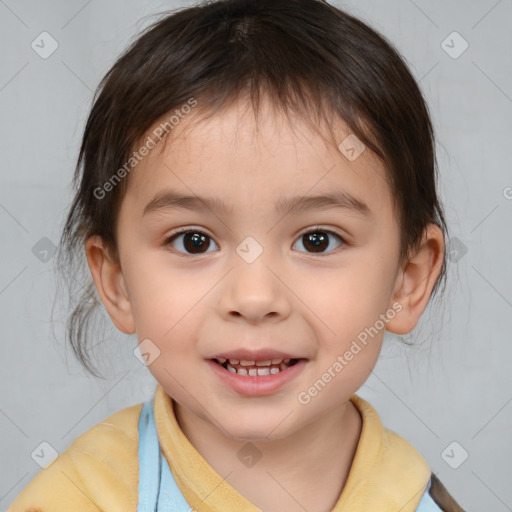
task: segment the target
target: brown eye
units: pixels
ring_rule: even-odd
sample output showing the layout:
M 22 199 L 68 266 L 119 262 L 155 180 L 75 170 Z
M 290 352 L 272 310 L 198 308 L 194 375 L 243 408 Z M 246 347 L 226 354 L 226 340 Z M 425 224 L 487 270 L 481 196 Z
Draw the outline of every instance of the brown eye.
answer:
M 187 231 L 182 231 L 171 236 L 165 241 L 165 245 L 171 244 L 177 251 L 187 254 L 202 254 L 207 252 L 211 244 L 210 242 L 212 239 L 207 235 L 199 231 L 193 230 L 185 230 Z
M 319 229 L 315 229 L 304 234 L 298 239 L 301 241 L 304 247 L 308 252 L 317 253 L 323 253 L 332 245 L 330 241 L 330 236 L 334 236 L 343 243 L 344 241 L 342 237 L 331 231 L 323 230 Z M 338 247 L 343 244 L 340 243 L 337 247 L 332 248 L 326 252 L 330 252 Z
M 178 253 L 194 255 L 208 253 L 212 243 L 217 246 L 210 236 L 198 230 L 188 229 L 176 233 L 172 235 L 165 240 L 164 245 L 171 245 Z M 344 239 L 339 235 L 331 231 L 318 228 L 303 234 L 299 239 L 307 252 L 321 254 L 331 252 L 344 243 Z M 331 236 L 341 241 L 336 246 L 332 247 Z

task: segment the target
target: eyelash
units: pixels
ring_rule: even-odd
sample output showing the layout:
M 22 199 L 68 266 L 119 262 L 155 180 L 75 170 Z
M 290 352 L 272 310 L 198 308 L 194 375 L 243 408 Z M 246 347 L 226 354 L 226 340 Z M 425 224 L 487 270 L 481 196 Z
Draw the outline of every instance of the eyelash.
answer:
M 297 239 L 298 240 L 305 235 L 309 233 L 316 233 L 320 232 L 336 236 L 341 242 L 340 246 L 339 246 L 334 249 L 325 253 L 305 252 L 308 254 L 328 255 L 343 247 L 349 245 L 342 236 L 331 230 L 326 229 L 321 226 L 314 226 L 298 234 Z M 164 240 L 163 245 L 166 246 L 170 245 L 173 241 L 176 238 L 180 235 L 190 233 L 196 233 L 204 235 L 213 240 L 208 234 L 203 232 L 200 228 L 190 227 L 182 228 L 172 233 Z M 181 256 L 195 256 L 194 254 L 184 253 L 173 249 L 174 252 Z

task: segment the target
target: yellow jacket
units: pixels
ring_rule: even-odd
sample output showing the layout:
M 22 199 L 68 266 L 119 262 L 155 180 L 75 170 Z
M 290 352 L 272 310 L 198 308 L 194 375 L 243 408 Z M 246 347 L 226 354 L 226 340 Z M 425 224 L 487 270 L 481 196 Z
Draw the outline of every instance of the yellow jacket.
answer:
M 135 512 L 137 508 L 139 467 L 138 460 L 138 422 L 142 403 L 116 412 L 81 435 L 47 467 L 38 473 L 10 506 L 7 512 L 99 512 Z M 382 426 L 380 419 L 371 405 L 356 395 L 350 399 L 362 416 L 362 431 L 348 479 L 333 512 L 349 511 L 354 512 L 414 512 L 432 476 L 426 461 L 406 440 Z M 154 416 L 159 442 L 178 487 L 190 506 L 199 512 L 258 512 L 259 509 L 233 488 L 209 465 L 190 443 L 181 430 L 174 414 L 172 400 L 158 384 L 154 399 Z M 205 496 L 209 496 L 207 501 L 201 500 Z

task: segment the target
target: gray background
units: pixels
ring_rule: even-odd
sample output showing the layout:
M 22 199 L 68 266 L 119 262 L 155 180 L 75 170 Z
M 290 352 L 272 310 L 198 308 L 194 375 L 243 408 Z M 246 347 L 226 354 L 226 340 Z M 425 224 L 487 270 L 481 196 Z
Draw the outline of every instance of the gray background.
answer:
M 390 335 L 373 374 L 358 393 L 376 408 L 384 425 L 413 443 L 461 506 L 470 511 L 492 510 L 497 512 L 512 510 L 512 382 L 510 367 L 512 356 L 512 274 L 511 270 L 512 178 L 512 66 L 510 58 L 512 39 L 512 4 L 510 0 L 451 1 L 401 0 L 387 1 L 363 0 L 334 3 L 370 23 L 399 47 L 427 96 L 436 129 L 441 177 L 440 189 L 451 231 L 452 261 L 444 310 L 429 307 L 416 332 L 414 347 L 405 348 Z M 55 289 L 52 258 L 46 262 L 37 249 L 43 236 L 57 244 L 62 219 L 71 199 L 70 182 L 94 88 L 125 46 L 150 22 L 149 14 L 194 2 L 117 0 L 31 1 L 0 0 L 0 130 L 1 179 L 0 198 L 0 321 L 2 354 L 0 425 L 1 437 L 0 510 L 4 510 L 40 469 L 30 454 L 45 440 L 61 454 L 77 436 L 114 412 L 150 398 L 156 383 L 145 367 L 134 357 L 135 337 L 122 337 L 112 328 L 103 336 L 108 344 L 102 369 L 111 375 L 104 381 L 86 376 L 63 341 L 65 309 L 51 315 Z M 30 45 L 45 30 L 58 42 L 58 49 L 47 59 L 41 58 Z M 456 59 L 445 51 L 460 52 L 462 41 L 446 37 L 456 30 L 470 46 Z

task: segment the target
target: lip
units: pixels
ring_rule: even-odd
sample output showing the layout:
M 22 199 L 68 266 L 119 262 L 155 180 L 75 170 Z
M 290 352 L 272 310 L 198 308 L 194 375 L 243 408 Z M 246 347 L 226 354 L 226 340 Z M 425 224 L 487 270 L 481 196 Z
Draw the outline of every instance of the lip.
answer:
M 215 355 L 210 359 L 217 359 L 221 357 L 225 359 L 233 359 L 251 361 L 264 361 L 276 359 L 301 359 L 300 356 L 281 352 L 271 349 L 263 349 L 255 351 L 244 349 L 235 350 Z
M 275 374 L 260 376 L 246 376 L 233 373 L 225 369 L 219 364 L 212 360 L 206 360 L 221 382 L 240 394 L 250 396 L 263 396 L 273 393 L 299 375 L 303 370 L 307 362 L 307 359 L 299 359 L 297 363 Z

